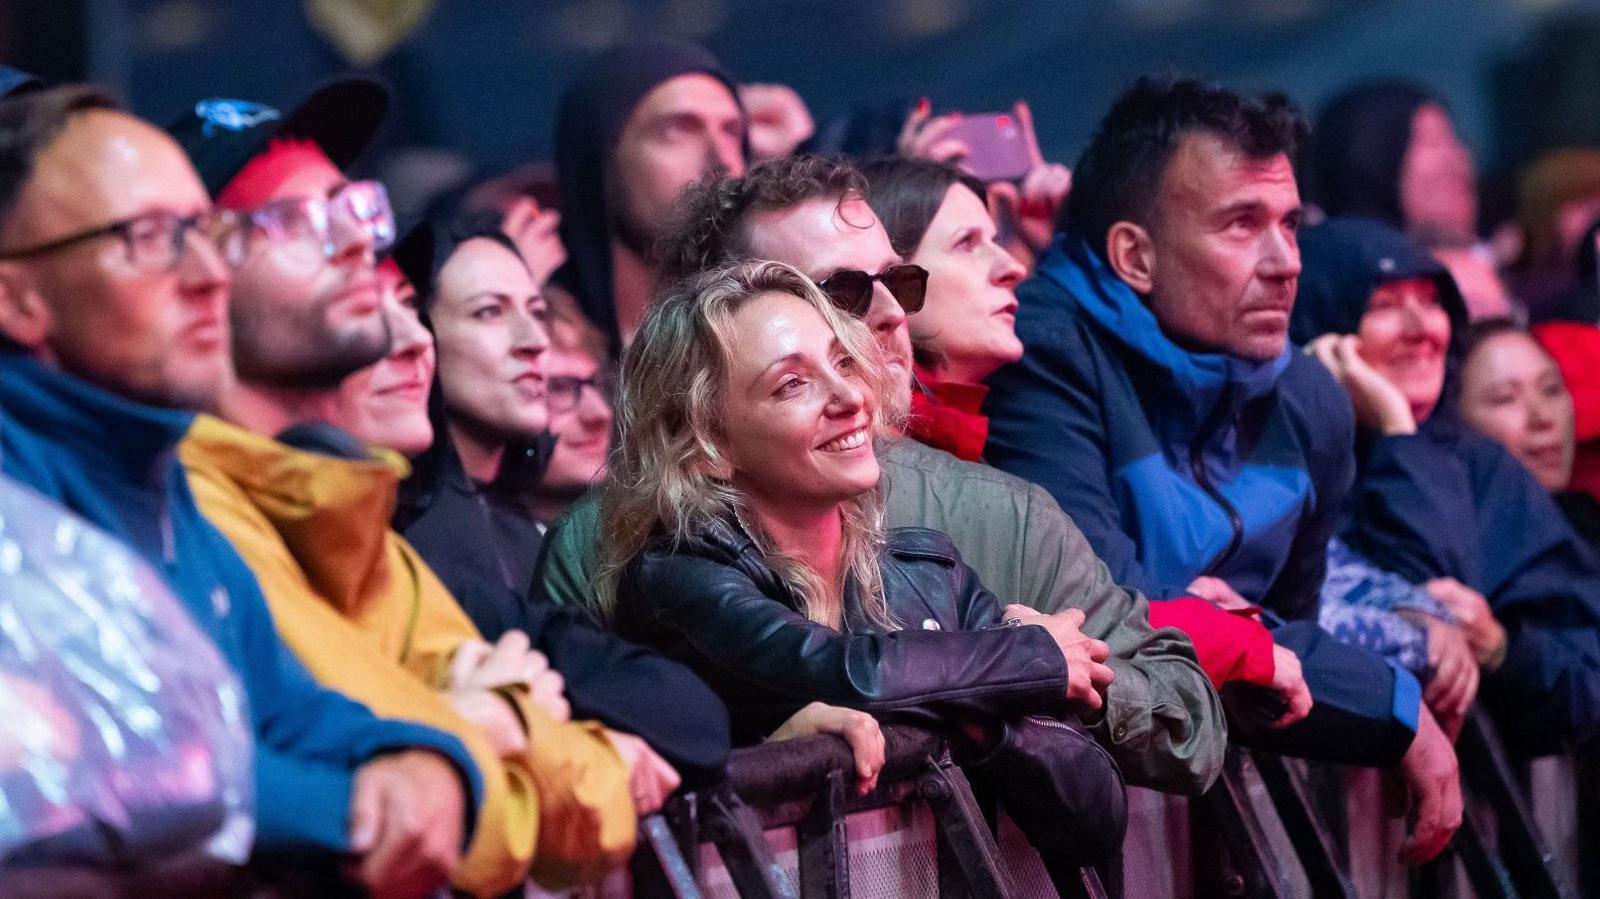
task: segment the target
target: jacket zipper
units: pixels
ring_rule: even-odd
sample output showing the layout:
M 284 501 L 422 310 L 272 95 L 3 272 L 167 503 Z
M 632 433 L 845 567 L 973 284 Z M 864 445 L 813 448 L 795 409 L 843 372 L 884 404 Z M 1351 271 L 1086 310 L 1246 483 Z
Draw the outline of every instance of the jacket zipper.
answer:
M 1205 467 L 1203 454 L 1205 446 L 1221 428 L 1231 409 L 1231 401 L 1234 385 L 1230 383 L 1225 386 L 1217 404 L 1202 426 L 1190 448 L 1190 467 L 1196 482 L 1208 496 L 1221 507 L 1228 517 L 1232 534 L 1228 547 L 1208 564 L 1202 574 L 1208 576 L 1220 568 L 1241 546 L 1243 537 L 1243 521 L 1237 509 L 1214 485 Z

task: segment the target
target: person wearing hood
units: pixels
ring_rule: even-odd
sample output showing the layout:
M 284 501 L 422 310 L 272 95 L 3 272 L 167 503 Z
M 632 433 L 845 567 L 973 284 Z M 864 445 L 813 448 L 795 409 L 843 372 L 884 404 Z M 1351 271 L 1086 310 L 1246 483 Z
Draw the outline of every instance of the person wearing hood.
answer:
M 284 639 L 317 678 L 386 712 L 430 721 L 463 739 L 489 785 L 478 832 L 452 882 L 475 895 L 498 895 L 530 876 L 553 888 L 596 880 L 632 852 L 635 812 L 628 761 L 598 723 L 572 722 L 561 679 L 520 632 L 487 644 L 422 558 L 388 524 L 405 462 L 372 452 L 335 424 L 340 385 L 347 376 L 386 356 L 392 339 L 374 256 L 393 240 L 393 218 L 381 183 L 349 180 L 344 173 L 378 129 L 389 99 L 385 88 L 366 78 L 343 78 L 316 91 L 289 113 L 232 98 L 203 100 L 171 127 L 222 207 L 237 213 L 231 310 L 237 377 L 222 393 L 220 408 L 227 421 L 203 419 L 178 449 L 201 508 L 257 573 Z
M 511 240 L 494 228 L 445 231 L 425 222 L 409 232 L 379 271 L 396 291 L 388 298 L 396 341 L 389 356 L 345 380 L 339 392 L 350 430 L 366 442 L 414 457 L 414 472 L 402 485 L 394 522 L 488 640 L 523 632 L 565 681 L 565 694 L 575 714 L 600 721 L 632 761 L 639 795 L 669 794 L 683 778 L 694 788 L 720 779 L 731 742 L 726 710 L 716 695 L 687 668 L 597 628 L 577 613 L 534 600 L 530 593 L 541 533 L 534 511 L 542 462 L 547 458 L 542 368 L 547 342 L 547 313 Z M 503 447 L 496 471 L 493 447 Z
M 229 216 L 216 214 L 196 171 L 171 139 L 91 88 L 69 86 L 0 101 L 0 105 L 0 249 L 0 470 L 122 540 L 156 568 L 243 681 L 255 744 L 256 854 L 270 878 L 325 872 L 327 891 L 348 877 L 387 895 L 423 895 L 447 881 L 464 844 L 471 840 L 485 802 L 485 774 L 458 736 L 408 720 L 387 720 L 315 681 L 282 644 L 257 578 L 201 512 L 176 456 L 179 443 L 204 420 L 188 410 L 215 408 L 233 372 L 228 356 Z
M 1544 487 L 1501 444 L 1466 427 L 1454 408 L 1468 325 L 1465 307 L 1446 270 L 1409 239 L 1377 222 L 1331 221 L 1303 236 L 1305 268 L 1290 331 L 1333 371 L 1350 395 L 1360 423 L 1360 476 L 1351 498 L 1345 539 L 1378 566 L 1425 586 L 1470 627 L 1466 635 L 1485 673 L 1481 697 L 1500 722 L 1508 744 L 1529 755 L 1555 752 L 1564 741 L 1591 748 L 1600 732 L 1600 569 Z
M 734 79 L 708 51 L 695 45 L 658 41 L 635 41 L 613 47 L 596 58 L 564 91 L 558 107 L 554 156 L 561 213 L 560 236 L 569 258 L 553 276 L 550 288 L 567 292 L 585 316 L 606 334 L 613 355 L 631 339 L 656 286 L 655 240 L 681 190 L 711 173 L 743 174 L 749 156 L 748 123 Z
M 1373 766 L 1400 764 L 1421 807 L 1407 855 L 1415 861 L 1437 854 L 1460 822 L 1461 798 L 1454 752 L 1421 699 L 1416 678 L 1366 651 L 1335 642 L 1315 624 L 1328 549 L 1353 473 L 1350 405 L 1325 370 L 1287 345 L 1288 321 L 1300 265 L 1295 236 L 1302 211 L 1291 162 L 1305 125 L 1283 98 L 1247 99 L 1200 81 L 1142 79 L 1117 99 L 1076 168 L 1078 177 L 1056 240 L 1018 292 L 1017 332 L 1025 349 L 1021 360 L 990 375 L 984 410 L 991 421 L 985 455 L 997 467 L 1043 486 L 1075 520 L 1117 581 L 1158 600 L 1197 595 L 1232 608 L 1260 607 L 1278 641 L 1298 653 L 1314 702 L 1311 717 L 1296 728 L 1252 734 L 1251 741 L 1277 751 Z
M 1311 198 L 1329 216 L 1363 216 L 1377 219 L 1401 230 L 1433 229 L 1468 239 L 1476 233 L 1478 206 L 1476 176 L 1470 151 L 1459 140 L 1444 102 L 1420 86 L 1400 80 L 1380 80 L 1357 85 L 1336 96 L 1324 107 L 1315 124 L 1307 174 Z

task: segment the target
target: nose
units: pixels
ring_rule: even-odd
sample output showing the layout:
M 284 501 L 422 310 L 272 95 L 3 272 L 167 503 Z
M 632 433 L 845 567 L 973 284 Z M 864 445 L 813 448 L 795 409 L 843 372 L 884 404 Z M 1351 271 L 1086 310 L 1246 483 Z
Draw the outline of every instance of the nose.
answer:
M 830 399 L 826 412 L 833 417 L 848 417 L 856 415 L 866 404 L 867 388 L 860 382 L 835 373 L 831 387 Z
M 535 358 L 545 352 L 549 345 L 548 333 L 543 322 L 533 314 L 525 311 L 514 316 L 513 331 L 513 353 Z
M 217 295 L 225 296 L 231 281 L 231 273 L 214 244 L 195 231 L 191 230 L 184 235 L 186 244 L 179 262 L 179 288 L 187 298 L 202 299 Z
M 709 172 L 714 172 L 726 177 L 742 177 L 745 173 L 745 162 L 743 154 L 743 143 L 741 139 L 718 132 L 710 136 L 706 150 L 706 167 Z
M 599 389 L 589 386 L 585 386 L 581 393 L 578 409 L 579 420 L 585 424 L 597 428 L 609 428 L 613 415 L 611 408 Z
M 874 282 L 872 300 L 864 320 L 870 329 L 882 340 L 896 330 L 905 326 L 906 322 L 905 312 L 893 295 L 881 282 Z
M 367 228 L 343 228 L 329 235 L 336 248 L 329 262 L 338 266 L 359 266 L 371 268 L 376 266 L 376 254 L 374 237 Z
M 1296 234 L 1292 231 L 1279 228 L 1268 228 L 1263 240 L 1264 244 L 1258 271 L 1262 277 L 1272 279 L 1285 279 L 1296 278 L 1301 272 L 1301 262 Z
M 991 284 L 1010 290 L 1015 288 L 1026 274 L 1026 269 L 1009 251 L 997 244 L 991 242 L 991 250 L 995 255 L 994 265 L 991 270 Z
M 1526 408 L 1526 417 L 1527 427 L 1530 432 L 1536 432 L 1549 429 L 1555 424 L 1556 418 L 1557 399 L 1540 396 L 1536 396 L 1528 401 Z
M 414 357 L 433 350 L 432 335 L 409 310 L 388 312 L 391 337 L 391 355 L 397 357 Z

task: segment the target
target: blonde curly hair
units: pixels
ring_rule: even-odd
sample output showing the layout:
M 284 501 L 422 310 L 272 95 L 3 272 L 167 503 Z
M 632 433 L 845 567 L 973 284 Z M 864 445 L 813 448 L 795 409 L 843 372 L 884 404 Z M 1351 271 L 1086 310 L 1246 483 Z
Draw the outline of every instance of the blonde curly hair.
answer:
M 816 285 L 794 268 L 777 262 L 745 262 L 714 269 L 661 294 L 651 305 L 622 363 L 620 392 L 615 407 L 618 435 L 600 491 L 602 529 L 595 595 L 602 619 L 614 616 L 621 578 L 626 566 L 659 534 L 678 541 L 716 521 L 740 523 L 795 594 L 807 619 L 827 624 L 827 597 L 844 595 L 844 584 L 853 585 L 864 616 L 886 630 L 897 627 L 886 603 L 878 556 L 884 544 L 882 492 L 876 487 L 846 502 L 842 510 L 844 545 L 840 584 L 828 585 L 810 565 L 779 550 L 750 513 L 745 496 L 728 480 L 712 473 L 726 470 L 722 408 L 728 369 L 732 318 L 746 303 L 763 294 L 777 292 L 801 298 L 818 311 L 862 373 L 867 386 L 878 397 L 893 389 L 884 371 L 878 346 L 863 322 L 836 309 Z M 873 429 L 880 436 L 893 435 L 900 424 L 882 402 L 874 404 Z

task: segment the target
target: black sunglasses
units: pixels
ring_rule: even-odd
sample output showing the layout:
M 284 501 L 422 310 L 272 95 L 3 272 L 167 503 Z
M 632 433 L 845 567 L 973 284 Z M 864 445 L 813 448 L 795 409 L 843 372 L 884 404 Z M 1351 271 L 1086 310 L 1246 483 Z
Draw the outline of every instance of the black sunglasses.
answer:
M 891 267 L 876 275 L 857 270 L 838 271 L 819 283 L 819 287 L 836 307 L 857 317 L 864 316 L 871 306 L 873 282 L 882 282 L 907 315 L 917 313 L 924 305 L 928 275 L 927 270 L 915 264 L 899 264 Z

